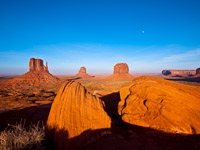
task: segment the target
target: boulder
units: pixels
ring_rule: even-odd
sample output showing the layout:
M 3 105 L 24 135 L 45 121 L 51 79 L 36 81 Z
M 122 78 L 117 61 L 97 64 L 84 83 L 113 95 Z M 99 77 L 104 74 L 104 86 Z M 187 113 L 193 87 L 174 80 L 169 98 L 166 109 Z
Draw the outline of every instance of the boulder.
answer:
M 54 143 L 54 148 L 59 150 L 70 149 L 75 149 L 80 148 L 84 145 L 88 143 L 109 132 L 111 124 L 111 120 L 104 110 L 104 104 L 98 97 L 94 96 L 87 91 L 86 88 L 79 83 L 74 81 L 69 81 L 64 84 L 60 89 L 52 105 L 49 115 L 47 123 L 47 135 L 48 139 Z
M 200 88 L 198 87 L 186 85 L 153 77 L 144 76 L 134 79 L 132 83 L 128 86 L 120 90 L 120 96 L 121 100 L 118 105 L 118 113 L 122 116 L 122 120 L 126 122 L 131 124 L 140 126 L 154 128 L 152 129 L 162 130 L 166 132 L 178 133 L 195 134 L 199 134 L 200 130 L 199 125 L 200 127 Z
M 125 63 L 117 63 L 114 67 L 114 71 L 112 76 L 108 77 L 112 80 L 118 80 L 121 79 L 119 80 L 133 79 L 133 76 L 129 74 L 129 68 L 127 64 Z

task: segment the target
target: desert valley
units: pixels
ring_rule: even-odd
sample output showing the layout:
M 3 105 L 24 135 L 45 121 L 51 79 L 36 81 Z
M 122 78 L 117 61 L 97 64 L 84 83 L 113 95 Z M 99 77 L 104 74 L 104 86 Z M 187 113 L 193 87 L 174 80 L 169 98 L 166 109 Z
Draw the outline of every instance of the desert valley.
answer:
M 0 83 L 1 90 L 0 97 L 0 126 L 1 132 L 9 130 L 10 126 L 24 121 L 24 128 L 28 128 L 32 124 L 36 124 L 41 123 L 38 128 L 41 126 L 45 127 L 43 139 L 31 145 L 22 144 L 20 149 L 113 149 L 200 149 L 200 144 L 200 73 L 199 68 L 195 70 L 163 70 L 161 74 L 155 74 L 152 76 L 133 75 L 129 74 L 129 66 L 125 63 L 118 63 L 114 66 L 113 75 L 98 75 L 94 76 L 87 74 L 85 67 L 81 67 L 77 75 L 71 76 L 53 76 L 48 69 L 48 65 L 43 65 L 43 60 L 39 59 L 31 58 L 29 62 L 29 71 L 23 75 L 15 77 L 10 77 L 2 76 Z M 1 136 L 1 149 L 3 149 L 5 143 Z M 34 147 L 34 144 L 39 144 L 39 147 Z
M 200 0 L 62 0 L 58 1 L 44 0 L 0 0 L 0 150 L 200 150 L 200 28 Z

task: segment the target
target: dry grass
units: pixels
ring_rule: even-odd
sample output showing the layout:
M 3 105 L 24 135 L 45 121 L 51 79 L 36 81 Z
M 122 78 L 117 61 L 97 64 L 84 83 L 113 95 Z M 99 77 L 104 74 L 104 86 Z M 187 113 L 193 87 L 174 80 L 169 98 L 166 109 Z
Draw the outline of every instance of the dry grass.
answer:
M 0 149 L 3 150 L 14 150 L 25 149 L 38 150 L 42 150 L 46 148 L 42 145 L 42 141 L 46 140 L 45 139 L 45 128 L 42 124 L 42 127 L 40 127 L 40 123 L 39 122 L 35 125 L 31 125 L 27 130 L 25 127 L 25 123 L 22 123 L 22 120 L 21 123 L 14 125 L 10 125 L 9 128 L 1 132 L 0 133 Z

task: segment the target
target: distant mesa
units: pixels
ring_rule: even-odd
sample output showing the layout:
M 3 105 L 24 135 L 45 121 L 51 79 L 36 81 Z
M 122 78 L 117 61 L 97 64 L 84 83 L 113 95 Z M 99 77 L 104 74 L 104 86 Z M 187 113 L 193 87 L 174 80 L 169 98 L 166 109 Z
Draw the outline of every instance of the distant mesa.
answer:
M 196 70 L 163 70 L 162 73 L 163 75 L 170 76 L 192 76 L 196 74 Z
M 200 75 L 200 68 L 197 68 L 196 71 L 196 75 Z
M 43 65 L 43 60 L 41 59 L 30 58 L 29 65 L 29 71 L 47 71 L 48 73 L 48 65 L 47 64 L 49 63 L 46 62 L 46 66 Z
M 78 74 L 75 76 L 78 78 L 87 79 L 88 78 L 92 78 L 92 76 L 88 75 L 86 72 L 86 68 L 85 67 L 81 67 Z
M 15 78 L 11 80 L 5 81 L 4 84 L 7 84 L 13 86 L 17 86 L 26 85 L 31 86 L 29 85 L 49 84 L 53 84 L 62 83 L 62 80 L 50 74 L 48 68 L 47 63 L 46 61 L 46 66 L 43 65 L 43 61 L 44 60 L 40 59 L 31 58 L 29 62 L 29 72 L 25 73 L 25 74 Z
M 122 116 L 122 120 L 126 122 L 131 124 L 145 127 L 149 127 L 155 129 L 173 133 L 199 134 L 200 134 L 200 113 L 196 113 L 200 111 L 200 90 L 198 87 L 186 85 L 158 78 L 145 76 L 134 79 L 133 81 L 129 86 L 125 87 L 120 90 L 120 96 L 121 100 L 118 105 L 118 113 Z
M 117 63 L 114 67 L 114 71 L 112 76 L 108 77 L 113 80 L 124 79 L 133 79 L 133 76 L 129 74 L 129 68 L 127 64 L 125 63 Z
M 79 83 L 75 81 L 69 81 L 62 85 L 52 105 L 49 115 L 47 123 L 47 135 L 48 139 L 54 143 L 55 149 L 63 150 L 66 149 L 77 149 L 86 144 L 93 141 L 102 136 L 110 133 L 111 120 L 107 114 L 104 110 L 105 105 L 103 101 L 101 101 L 98 97 L 94 96 L 88 92 L 86 88 Z

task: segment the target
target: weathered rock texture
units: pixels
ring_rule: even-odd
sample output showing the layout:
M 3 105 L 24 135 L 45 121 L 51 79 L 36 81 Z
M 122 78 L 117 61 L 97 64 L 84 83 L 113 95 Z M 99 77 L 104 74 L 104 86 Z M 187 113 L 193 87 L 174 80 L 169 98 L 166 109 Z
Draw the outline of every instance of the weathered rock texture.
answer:
M 125 63 L 119 63 L 114 66 L 114 71 L 112 76 L 110 76 L 110 79 L 116 80 L 121 79 L 133 79 L 133 76 L 129 74 L 129 68 L 127 64 Z
M 40 59 L 31 58 L 29 62 L 29 71 L 47 71 L 48 73 L 48 66 L 46 61 L 46 66 L 43 65 L 43 61 L 44 60 Z
M 47 62 L 46 61 L 46 66 L 43 65 L 43 60 L 39 59 L 37 59 L 31 58 L 29 62 L 29 72 L 25 73 L 25 74 L 8 81 L 4 82 L 5 85 L 17 86 L 26 85 L 30 86 L 33 85 L 38 85 L 43 84 L 41 85 L 50 84 L 56 84 L 63 81 L 60 79 L 50 74 L 48 70 Z
M 118 105 L 118 111 L 124 121 L 128 123 L 145 127 L 148 127 L 160 130 L 163 130 L 167 132 L 177 132 L 191 134 L 199 134 L 200 132 L 200 97 L 200 88 L 196 87 L 173 82 L 162 79 L 146 76 L 148 77 L 142 77 L 134 79 L 132 83 L 128 86 L 120 90 L 120 94 L 121 100 Z
M 94 140 L 99 136 L 106 133 L 110 127 L 111 123 L 110 119 L 106 113 L 103 108 L 105 104 L 98 98 L 89 93 L 79 82 L 71 81 L 64 84 L 60 89 L 52 105 L 48 119 L 47 124 L 47 135 L 50 140 L 54 142 L 55 149 L 63 150 L 64 149 L 72 149 L 79 148 L 85 144 L 86 144 L 92 140 Z
M 172 76 L 191 76 L 196 74 L 196 71 L 194 70 L 163 70 L 162 73 L 163 75 Z
M 78 78 L 92 78 L 92 76 L 88 75 L 86 72 L 86 68 L 85 67 L 81 67 L 78 74 L 75 76 Z

